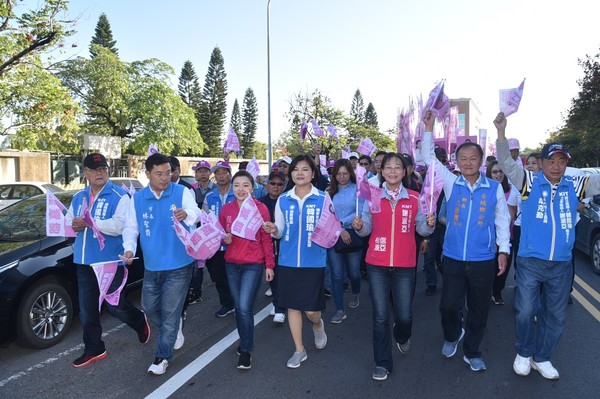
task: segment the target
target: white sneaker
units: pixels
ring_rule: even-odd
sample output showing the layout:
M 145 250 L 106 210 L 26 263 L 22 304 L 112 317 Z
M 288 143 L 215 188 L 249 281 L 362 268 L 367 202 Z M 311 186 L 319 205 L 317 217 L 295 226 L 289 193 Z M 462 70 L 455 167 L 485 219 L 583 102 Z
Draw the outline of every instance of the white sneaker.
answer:
M 525 376 L 529 375 L 531 368 L 531 357 L 523 357 L 517 354 L 514 361 L 513 365 L 513 369 L 516 374 L 521 376 Z
M 265 291 L 264 295 L 268 297 L 271 297 L 273 295 L 272 292 L 271 288 L 270 287 Z
M 275 313 L 275 314 L 273 318 L 273 322 L 276 323 L 284 323 L 285 321 L 285 314 L 283 313 Z
M 157 375 L 161 375 L 165 373 L 167 368 L 169 364 L 167 360 L 165 359 L 155 358 L 155 361 L 150 366 L 148 370 L 148 374 L 149 373 Z
M 181 348 L 184 344 L 185 339 L 183 333 L 182 334 L 183 322 L 183 318 L 181 318 L 180 321 L 179 328 L 174 346 L 174 350 L 177 350 Z
M 314 340 L 315 344 L 315 345 L 317 349 L 322 349 L 326 346 L 327 340 L 327 335 L 326 335 L 323 321 L 321 318 L 320 323 L 320 328 L 319 330 L 315 330 L 313 325 Z
M 531 358 L 530 364 L 533 369 L 538 371 L 542 377 L 547 379 L 554 380 L 559 379 L 559 374 L 557 370 L 553 366 L 550 361 L 540 362 L 536 362 Z
M 270 316 L 274 316 L 276 314 L 274 305 L 272 305 L 269 313 Z

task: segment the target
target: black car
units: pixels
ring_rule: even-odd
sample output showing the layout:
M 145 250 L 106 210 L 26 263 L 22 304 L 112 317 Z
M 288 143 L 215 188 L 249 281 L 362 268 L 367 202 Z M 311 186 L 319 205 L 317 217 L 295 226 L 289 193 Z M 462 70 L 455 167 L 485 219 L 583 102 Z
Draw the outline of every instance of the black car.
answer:
M 0 345 L 6 346 L 10 340 L 15 339 L 19 345 L 32 348 L 45 348 L 55 345 L 63 339 L 69 330 L 78 307 L 77 294 L 76 265 L 73 264 L 73 253 L 72 244 L 75 238 L 47 237 L 45 223 L 46 194 L 25 199 L 0 211 Z M 139 285 L 143 276 L 143 264 L 140 259 L 129 267 L 128 288 Z M 54 194 L 68 208 L 75 192 L 60 192 Z
M 576 236 L 575 247 L 586 254 L 590 256 L 591 263 L 593 268 L 596 273 L 600 274 L 600 195 L 597 195 L 592 198 L 590 202 L 585 205 L 585 209 L 580 214 L 580 219 L 576 226 Z

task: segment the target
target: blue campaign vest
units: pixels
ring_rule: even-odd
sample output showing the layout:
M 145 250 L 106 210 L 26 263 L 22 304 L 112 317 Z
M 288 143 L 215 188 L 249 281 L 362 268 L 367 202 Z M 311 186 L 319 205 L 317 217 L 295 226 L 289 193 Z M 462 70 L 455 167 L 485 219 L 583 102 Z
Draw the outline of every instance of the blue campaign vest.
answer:
M 522 201 L 522 229 L 518 256 L 533 257 L 545 260 L 558 261 L 567 261 L 571 259 L 573 246 L 575 238 L 575 228 L 579 199 L 575 190 L 572 177 L 564 176 L 559 183 L 555 197 L 552 202 L 552 186 L 544 176 L 542 171 L 534 174 L 528 196 L 524 197 Z
M 472 194 L 463 176 L 459 177 L 453 185 L 451 196 L 447 201 L 446 214 L 447 227 L 443 247 L 444 256 L 460 261 L 482 261 L 494 259 L 496 255 L 495 211 L 497 199 L 498 182 L 481 175 L 480 182 Z
M 313 230 L 319 218 L 325 199 L 326 194 L 322 191 L 318 190 L 318 194 L 311 193 L 306 197 L 301 210 L 297 199 L 291 196 L 293 189 L 282 194 L 279 198 L 279 205 L 284 217 L 284 228 L 280 243 L 280 251 L 278 261 L 278 266 L 322 268 L 325 267 L 327 250 L 324 248 L 310 241 L 310 235 Z
M 100 245 L 91 228 L 87 228 L 82 231 L 78 232 L 73 245 L 74 259 L 74 263 L 88 265 L 94 263 L 119 260 L 118 255 L 123 253 L 123 241 L 121 235 L 115 236 L 111 236 L 107 234 L 103 234 L 105 241 L 105 246 L 103 250 L 100 250 Z M 127 195 L 124 189 L 115 185 L 110 181 L 108 181 L 96 198 L 93 204 L 90 204 L 90 188 L 89 186 L 74 195 L 72 202 L 72 207 L 74 216 L 81 216 L 83 198 L 87 202 L 92 218 L 104 220 L 112 218 L 123 195 Z
M 151 271 L 159 271 L 174 270 L 185 266 L 193 262 L 193 258 L 188 255 L 184 246 L 177 236 L 173 227 L 173 210 L 182 207 L 183 192 L 188 189 L 182 185 L 171 183 L 158 200 L 151 191 L 149 185 L 134 195 L 133 199 L 135 207 L 141 246 L 143 252 L 145 268 Z M 183 227 L 189 230 L 186 224 L 181 223 Z

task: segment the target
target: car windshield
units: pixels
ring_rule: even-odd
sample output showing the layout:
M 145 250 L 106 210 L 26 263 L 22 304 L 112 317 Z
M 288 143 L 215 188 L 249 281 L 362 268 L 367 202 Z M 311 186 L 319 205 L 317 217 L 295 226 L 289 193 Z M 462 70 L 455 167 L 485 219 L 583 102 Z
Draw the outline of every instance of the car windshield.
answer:
M 22 200 L 7 208 L 0 210 L 0 241 L 24 241 L 33 240 L 45 237 L 46 229 L 45 225 L 46 195 L 44 194 Z M 67 208 L 70 204 L 73 193 L 63 192 L 56 192 L 57 197 Z

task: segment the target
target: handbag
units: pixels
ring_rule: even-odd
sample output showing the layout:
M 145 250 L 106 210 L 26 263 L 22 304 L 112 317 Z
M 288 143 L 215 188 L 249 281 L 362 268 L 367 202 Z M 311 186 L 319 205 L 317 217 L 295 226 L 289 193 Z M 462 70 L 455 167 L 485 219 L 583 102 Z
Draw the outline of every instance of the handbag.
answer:
M 339 253 L 343 253 L 356 252 L 362 250 L 364 243 L 364 239 L 356 233 L 354 229 L 344 229 L 351 235 L 351 240 L 350 244 L 347 244 L 342 240 L 341 235 L 338 240 L 334 246 L 335 252 Z

